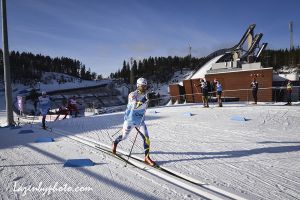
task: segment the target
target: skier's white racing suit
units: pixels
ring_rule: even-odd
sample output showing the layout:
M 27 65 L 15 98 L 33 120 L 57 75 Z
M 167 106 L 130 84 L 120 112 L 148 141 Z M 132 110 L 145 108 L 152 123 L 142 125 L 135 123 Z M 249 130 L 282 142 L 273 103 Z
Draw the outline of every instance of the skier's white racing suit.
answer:
M 123 127 L 123 134 L 118 137 L 118 138 L 113 142 L 117 144 L 121 141 L 126 139 L 133 128 L 137 127 L 140 131 L 139 133 L 142 138 L 143 138 L 144 142 L 145 157 L 149 155 L 150 146 L 150 142 L 149 135 L 147 129 L 147 127 L 144 121 L 144 116 L 146 111 L 147 105 L 146 100 L 147 102 L 147 95 L 137 90 L 135 91 L 130 93 L 128 97 L 128 101 L 127 108 L 125 112 Z

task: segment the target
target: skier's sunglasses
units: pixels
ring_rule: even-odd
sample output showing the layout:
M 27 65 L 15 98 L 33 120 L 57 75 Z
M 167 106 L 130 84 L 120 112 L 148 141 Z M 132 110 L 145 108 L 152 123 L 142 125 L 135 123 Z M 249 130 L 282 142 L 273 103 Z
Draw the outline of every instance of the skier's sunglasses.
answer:
M 137 87 L 147 88 L 147 85 L 140 85 Z

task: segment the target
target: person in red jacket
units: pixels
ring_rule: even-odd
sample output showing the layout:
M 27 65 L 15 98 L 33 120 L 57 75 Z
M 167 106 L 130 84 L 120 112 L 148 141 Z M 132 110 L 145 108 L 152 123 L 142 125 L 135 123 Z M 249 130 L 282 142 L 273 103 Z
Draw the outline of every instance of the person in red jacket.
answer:
M 79 111 L 77 107 L 76 97 L 74 96 L 70 98 L 68 102 L 68 109 L 70 113 L 71 116 L 74 110 L 75 113 L 75 116 L 76 118 L 79 113 Z
M 55 120 L 54 121 L 58 120 L 60 116 L 60 115 L 64 115 L 63 119 L 66 119 L 67 115 L 69 115 L 69 110 L 67 106 L 63 105 L 61 106 L 60 106 L 58 111 L 56 112 L 57 116 Z

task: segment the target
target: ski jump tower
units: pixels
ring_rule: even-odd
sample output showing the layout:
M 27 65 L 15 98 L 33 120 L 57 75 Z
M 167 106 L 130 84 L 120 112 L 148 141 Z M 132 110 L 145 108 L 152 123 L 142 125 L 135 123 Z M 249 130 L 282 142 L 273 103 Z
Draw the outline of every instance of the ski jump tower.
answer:
M 240 40 L 234 47 L 222 50 L 224 51 L 222 52 L 221 50 L 217 50 L 224 54 L 217 62 L 212 65 L 211 70 L 215 70 L 224 68 L 225 69 L 229 67 L 232 68 L 241 68 L 243 64 L 256 63 L 261 54 L 262 51 L 266 48 L 267 44 L 268 43 L 262 43 L 261 47 L 259 44 L 263 36 L 263 33 L 259 33 L 254 35 L 254 29 L 256 25 L 252 23 L 245 32 Z M 245 50 L 245 43 L 247 39 L 247 46 Z
M 241 101 L 251 101 L 252 97 L 249 86 L 253 78 L 256 78 L 259 83 L 259 88 L 258 97 L 259 101 L 272 101 L 273 68 L 268 67 L 266 66 L 262 67 L 259 58 L 262 52 L 266 47 L 268 43 L 262 43 L 260 46 L 260 42 L 263 36 L 263 33 L 254 33 L 255 24 L 251 24 L 246 31 L 240 40 L 238 44 L 231 48 L 216 62 L 212 64 L 210 68 L 205 75 L 206 80 L 211 81 L 218 79 L 222 84 L 225 91 L 224 96 L 236 97 Z
M 232 97 L 241 101 L 251 101 L 250 89 L 249 86 L 253 78 L 255 77 L 259 83 L 260 90 L 258 94 L 259 98 L 259 101 L 272 101 L 273 68 L 262 67 L 259 61 L 259 58 L 262 52 L 266 47 L 268 43 L 259 44 L 263 36 L 263 33 L 254 34 L 255 24 L 251 24 L 244 33 L 242 37 L 237 44 L 230 48 L 217 50 L 206 57 L 208 61 L 202 66 L 189 78 L 183 81 L 183 86 L 174 84 L 169 86 L 170 95 L 173 96 L 172 102 L 177 100 L 180 101 L 176 96 L 185 96 L 188 103 L 201 102 L 202 97 L 198 90 L 194 85 L 198 85 L 201 78 L 205 78 L 208 81 L 213 82 L 214 79 L 218 79 L 222 84 L 224 92 L 224 97 Z

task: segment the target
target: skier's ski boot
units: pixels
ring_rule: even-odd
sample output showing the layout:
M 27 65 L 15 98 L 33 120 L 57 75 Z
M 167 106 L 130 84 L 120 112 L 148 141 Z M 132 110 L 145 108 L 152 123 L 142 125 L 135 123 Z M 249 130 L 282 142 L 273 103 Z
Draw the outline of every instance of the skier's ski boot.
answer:
M 116 142 L 113 142 L 112 153 L 115 154 L 116 154 L 117 144 Z
M 155 162 L 151 160 L 150 156 L 149 155 L 145 157 L 145 161 L 144 162 L 149 165 L 151 166 L 155 166 L 157 164 Z

